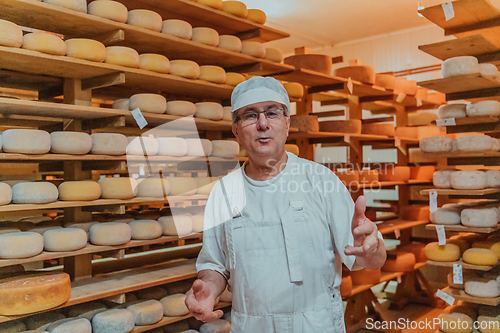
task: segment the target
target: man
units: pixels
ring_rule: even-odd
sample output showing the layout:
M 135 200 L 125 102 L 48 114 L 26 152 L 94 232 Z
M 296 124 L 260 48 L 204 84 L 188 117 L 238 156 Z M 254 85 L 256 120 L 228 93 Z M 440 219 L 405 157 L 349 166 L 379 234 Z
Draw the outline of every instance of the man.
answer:
M 232 94 L 233 132 L 240 145 L 247 151 L 248 161 L 240 168 L 221 179 L 213 188 L 205 209 L 203 246 L 197 261 L 198 278 L 187 295 L 186 305 L 196 318 L 205 322 L 213 321 L 223 315 L 221 310 L 214 311 L 214 301 L 228 285 L 233 294 L 231 320 L 233 333 L 268 332 L 315 333 L 341 332 L 345 330 L 341 297 L 338 288 L 341 282 L 341 261 L 350 269 L 376 269 L 382 266 L 386 258 L 385 248 L 375 224 L 364 216 L 366 206 L 364 196 L 354 204 L 348 191 L 332 171 L 318 164 L 286 152 L 284 147 L 290 126 L 290 104 L 286 90 L 276 79 L 268 77 L 254 77 L 236 86 Z

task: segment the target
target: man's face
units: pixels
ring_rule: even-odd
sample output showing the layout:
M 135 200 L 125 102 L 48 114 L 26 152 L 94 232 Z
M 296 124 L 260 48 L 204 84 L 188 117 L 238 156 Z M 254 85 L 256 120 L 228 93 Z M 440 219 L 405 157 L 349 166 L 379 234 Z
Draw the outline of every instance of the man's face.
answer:
M 255 123 L 246 117 L 253 112 L 270 111 L 279 110 L 278 113 L 285 112 L 284 107 L 279 103 L 271 101 L 259 102 L 246 106 L 235 111 L 240 119 L 235 123 L 233 123 L 232 129 L 235 136 L 239 143 L 247 152 L 249 156 L 269 157 L 274 156 L 278 158 L 280 154 L 284 152 L 284 147 L 289 130 L 290 122 L 290 118 L 283 114 L 276 118 L 270 117 L 267 119 L 264 113 L 259 113 Z

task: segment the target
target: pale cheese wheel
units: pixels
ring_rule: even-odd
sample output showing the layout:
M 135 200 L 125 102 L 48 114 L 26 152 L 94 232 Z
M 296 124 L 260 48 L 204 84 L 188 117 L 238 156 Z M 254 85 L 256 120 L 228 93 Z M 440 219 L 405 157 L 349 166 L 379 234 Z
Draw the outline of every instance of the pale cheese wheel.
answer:
M 191 41 L 192 41 L 212 46 L 218 46 L 219 42 L 219 36 L 218 32 L 214 29 L 206 27 L 196 27 L 192 29 L 192 34 Z
M 12 233 L 0 234 L 0 258 L 5 259 L 16 259 L 27 258 L 35 256 L 39 254 L 43 251 L 43 236 L 38 233 L 34 232 L 14 232 Z M 20 246 L 21 243 L 24 246 Z
M 470 56 L 458 56 L 460 57 L 455 57 L 447 59 L 443 62 L 441 67 L 442 75 L 444 78 L 453 76 L 470 74 L 479 73 L 479 66 L 477 58 Z
M 258 58 L 264 58 L 266 53 L 266 49 L 263 44 L 259 42 L 249 41 L 244 41 L 242 42 L 241 53 L 244 54 L 249 55 Z
M 170 195 L 174 196 L 181 195 L 194 195 L 197 190 L 197 183 L 195 178 L 191 177 L 167 177 L 170 184 Z
M 68 318 L 52 323 L 45 328 L 48 332 L 53 333 L 65 333 L 69 332 L 76 333 L 92 333 L 92 328 L 91 324 L 89 320 L 85 318 L 77 318 L 79 319 L 71 318 Z
M 473 325 L 473 320 L 468 315 L 461 313 L 443 313 L 438 316 L 439 322 L 438 320 L 440 332 L 447 333 L 471 333 Z
M 448 243 L 444 245 L 440 245 L 436 242 L 433 242 L 426 245 L 425 250 L 426 255 L 429 260 L 446 262 L 457 261 L 460 257 L 460 249 L 458 245 Z
M 101 187 L 101 197 L 104 199 L 130 199 L 136 196 L 138 189 L 138 185 L 136 180 L 132 178 L 126 177 L 120 177 L 116 178 L 102 178 L 97 182 Z
M 202 65 L 204 66 L 200 66 L 200 74 L 199 79 L 214 83 L 224 84 L 226 81 L 226 73 L 224 69 L 222 67 L 209 65 Z
M 362 269 L 357 271 L 352 271 L 349 273 L 352 279 L 353 286 L 354 285 L 374 285 L 379 283 L 381 278 L 381 269 L 373 270 Z
M 87 8 L 88 14 L 94 15 L 103 18 L 122 23 L 126 23 L 128 18 L 128 10 L 125 5 L 117 1 L 103 0 L 95 0 L 88 4 Z
M 470 248 L 465 251 L 462 256 L 462 260 L 468 264 L 493 266 L 498 264 L 498 258 L 496 254 L 492 250 L 484 248 Z
M 161 299 L 160 301 L 163 307 L 163 312 L 164 316 L 170 317 L 174 317 L 188 315 L 189 311 L 185 304 L 185 300 L 186 296 L 185 294 L 175 294 L 173 295 L 167 296 Z
M 137 197 L 150 197 L 163 198 L 170 193 L 170 185 L 168 180 L 158 177 L 154 178 L 147 178 L 143 179 L 139 182 L 138 187 Z
M 19 321 L 10 321 L 8 322 L 0 323 L 0 332 L 10 333 L 25 332 L 27 328 L 25 324 L 23 322 Z M 38 332 L 32 332 L 35 333 L 40 333 Z
M 439 170 L 441 171 L 436 171 L 433 175 L 433 185 L 438 188 L 451 188 L 451 174 L 456 171 L 454 170 Z
M 450 183 L 452 188 L 461 190 L 466 189 L 474 190 L 483 189 L 487 187 L 487 182 L 486 173 L 482 171 L 469 170 L 465 171 L 459 171 L 453 172 L 450 176 Z
M 231 108 L 230 106 L 227 106 L 223 107 L 223 115 L 222 120 L 229 121 L 233 122 L 232 121 L 232 113 Z
M 90 242 L 95 245 L 112 246 L 125 244 L 131 240 L 131 228 L 128 224 L 119 222 L 105 222 L 92 225 L 89 231 Z
M 323 132 L 349 133 L 361 134 L 361 127 L 362 125 L 361 120 L 354 119 L 352 120 L 347 120 L 325 121 L 319 122 L 319 130 Z
M 113 102 L 112 107 L 114 109 L 124 110 L 128 111 L 130 110 L 129 103 L 129 98 L 126 98 L 122 99 L 118 99 Z M 96 0 L 99 1 L 103 1 L 101 0 Z
M 134 239 L 141 240 L 154 239 L 158 238 L 162 236 L 162 228 L 161 224 L 157 221 L 153 220 L 135 220 L 128 223 L 131 229 L 131 238 Z
M 86 133 L 82 132 L 64 131 L 55 131 L 50 133 L 51 140 L 51 152 L 58 154 L 86 154 L 91 151 L 92 145 L 92 139 L 90 135 Z
M 148 137 L 142 136 L 140 137 L 127 137 L 129 143 L 125 152 L 129 155 L 152 156 L 157 155 L 159 147 L 157 139 L 153 137 Z
M 435 172 L 435 167 L 431 165 L 430 166 L 410 167 L 410 179 L 419 180 L 423 180 L 428 181 L 432 180 L 434 172 Z
M 393 90 L 394 90 L 395 86 L 396 78 L 393 74 L 383 74 L 377 73 L 375 77 L 375 81 L 374 85 L 382 87 L 386 89 Z
M 430 221 L 435 224 L 441 224 L 456 225 L 460 224 L 461 219 L 460 215 L 461 211 L 458 207 L 447 207 L 445 208 L 438 208 L 436 211 L 430 212 Z
M 266 48 L 265 56 L 264 59 L 279 63 L 283 62 L 284 56 L 283 57 L 283 53 L 280 49 L 276 48 Z
M 89 180 L 84 181 L 66 181 L 61 183 L 58 188 L 59 194 L 59 199 L 65 201 L 90 201 L 99 199 L 101 195 L 101 187 L 97 182 Z
M 248 10 L 245 4 L 239 1 L 223 1 L 223 6 L 222 10 L 229 13 L 242 18 L 246 18 L 247 14 L 248 14 Z
M 87 234 L 87 239 L 88 237 L 88 231 L 90 230 L 91 226 L 100 222 L 94 222 L 90 221 L 92 222 L 71 223 L 65 224 L 64 227 L 67 228 L 78 228 L 84 230 Z
M 158 222 L 161 224 L 162 228 L 163 235 L 168 236 L 184 236 L 189 234 L 193 232 L 193 223 L 191 217 L 187 215 L 177 215 L 173 216 L 165 216 L 158 219 Z
M 169 19 L 163 21 L 162 26 L 161 33 L 163 33 L 175 36 L 181 38 L 190 40 L 192 38 L 193 30 L 191 24 L 185 21 L 177 19 Z
M 220 178 L 216 177 L 198 177 L 196 178 L 197 186 L 197 190 L 196 194 L 209 194 L 211 191 L 213 187 L 218 180 Z
M 227 140 L 212 140 L 212 156 L 227 157 L 234 157 L 238 155 L 240 150 L 240 147 L 237 141 Z
M 4 183 L 0 183 L 0 205 L 5 205 L 10 203 L 12 199 L 12 190 L 10 186 L 8 184 Z
M 106 47 L 100 42 L 95 40 L 82 38 L 74 38 L 65 40 L 67 51 L 66 56 L 87 60 L 97 62 L 104 62 L 106 55 Z
M 135 9 L 129 11 L 128 14 L 127 24 L 143 28 L 157 32 L 160 32 L 162 29 L 163 18 L 157 13 L 153 11 L 145 9 Z
M 399 166 L 387 165 L 386 167 L 380 170 L 379 171 L 379 180 L 382 181 L 408 181 L 410 178 L 410 168 L 406 166 Z
M 445 105 L 441 105 L 438 109 L 438 119 L 457 118 L 461 118 L 466 117 L 466 110 L 467 104 L 443 104 Z
M 128 140 L 126 136 L 122 134 L 116 133 L 95 133 L 91 134 L 92 142 L 91 154 L 116 155 L 122 155 L 126 154 L 126 150 L 128 145 Z
M 44 245 L 44 250 L 47 251 L 56 252 L 75 251 L 81 249 L 85 247 L 87 243 L 87 234 L 84 230 L 77 228 L 60 228 L 56 229 L 48 230 L 43 233 Z
M 12 22 L 0 19 L 0 45 L 3 46 L 13 47 L 20 48 L 23 42 L 23 35 L 22 28 L 16 24 Z
M 157 94 L 143 93 L 139 93 L 141 94 L 136 94 L 130 97 L 129 106 L 130 110 L 135 110 L 133 109 L 139 108 L 143 112 L 147 112 L 160 114 L 165 113 L 167 106 L 167 102 L 164 96 Z
M 92 319 L 92 329 L 93 333 L 124 333 L 129 332 L 133 330 L 135 325 L 135 318 L 134 313 L 126 309 L 113 309 L 107 311 L 101 312 L 95 315 Z
M 41 331 L 43 326 L 44 327 L 48 326 L 50 323 L 58 321 L 66 318 L 62 313 L 51 311 L 53 312 L 47 312 L 32 316 L 27 318 L 25 321 L 27 329 L 39 331 L 40 329 Z
M 196 105 L 193 103 L 189 101 L 184 101 L 179 100 L 175 101 L 171 101 L 167 102 L 167 106 L 166 113 L 170 115 L 185 116 L 191 116 L 195 114 L 196 112 Z
M 478 102 L 469 104 L 466 107 L 466 112 L 467 116 L 484 116 L 489 115 L 496 116 L 500 115 L 500 102 L 495 100 L 486 100 Z
M 267 19 L 266 16 L 265 12 L 261 11 L 263 10 L 255 9 L 248 9 L 247 15 L 247 19 L 259 24 L 265 24 Z
M 338 68 L 334 70 L 334 75 L 345 78 L 351 78 L 352 80 L 359 81 L 363 83 L 374 84 L 375 82 L 375 70 L 373 66 L 359 65 L 355 66 L 350 66 Z
M 137 51 L 129 47 L 121 46 L 107 46 L 106 49 L 106 56 L 104 61 L 105 63 L 117 65 L 126 67 L 137 68 L 139 67 L 139 55 Z
M 239 53 L 241 52 L 242 44 L 242 43 L 241 39 L 236 36 L 230 35 L 220 35 L 219 38 L 219 42 L 217 46 L 217 47 Z
M 393 272 L 408 272 L 413 271 L 416 261 L 415 255 L 413 253 L 403 252 L 398 252 L 396 258 L 387 258 L 384 264 L 381 269 L 384 271 Z
M 304 132 L 318 132 L 320 128 L 319 129 L 320 126 L 318 121 L 318 117 L 315 115 L 294 115 L 290 117 L 290 126 L 299 129 L 299 131 Z
M 300 150 L 298 146 L 293 144 L 285 144 L 285 151 L 289 152 L 297 156 L 299 156 Z
M 466 293 L 472 296 L 479 297 L 483 297 L 492 298 L 500 296 L 500 284 L 498 284 L 496 280 L 485 279 L 481 278 L 476 278 L 464 282 L 464 289 Z
M 422 138 L 419 142 L 419 146 L 422 152 L 426 153 L 443 152 L 447 152 L 452 150 L 452 138 L 445 136 L 440 136 L 436 137 L 430 137 Z
M 43 0 L 43 2 L 62 7 L 82 12 L 87 13 L 87 4 L 86 0 Z
M 163 308 L 162 303 L 156 300 L 149 300 L 144 302 L 134 304 L 127 307 L 127 309 L 133 313 L 135 317 L 135 326 L 151 325 L 156 323 L 160 321 L 163 317 Z
M 225 320 L 221 319 L 216 319 L 216 320 L 203 324 L 200 328 L 200 333 L 230 333 L 231 329 L 231 323 Z
M 22 48 L 43 53 L 62 56 L 66 55 L 67 51 L 66 45 L 62 39 L 55 35 L 43 32 L 36 32 L 32 33 L 29 33 L 23 36 Z
M 200 74 L 200 70 L 199 66 L 196 62 L 188 60 L 171 60 L 170 63 L 170 74 L 179 76 L 192 79 L 197 79 Z
M 395 127 L 393 124 L 379 123 L 365 123 L 367 124 L 362 124 L 362 133 L 365 134 L 381 135 L 390 136 L 394 136 L 395 134 Z
M 247 80 L 245 78 L 242 74 L 238 73 L 229 72 L 227 73 L 226 74 L 226 79 L 224 83 L 228 85 L 235 86 Z
M 491 208 L 468 208 L 462 210 L 461 215 L 461 223 L 466 226 L 473 227 L 495 227 L 498 223 L 498 213 L 495 209 Z
M 495 79 L 497 78 L 499 73 L 498 69 L 494 64 L 488 63 L 482 63 L 478 65 L 479 71 L 479 73 L 483 76 L 489 77 L 490 78 Z
M 56 186 L 51 183 L 47 182 L 23 182 L 17 184 L 12 187 L 12 202 L 18 204 L 40 204 L 53 202 L 57 200 L 59 193 Z
M 51 137 L 49 133 L 43 130 L 23 129 L 10 129 L 2 132 L 2 149 L 4 152 L 11 153 L 38 154 L 44 154 L 50 151 L 51 141 Z
M 184 138 L 170 137 L 161 137 L 157 138 L 158 144 L 158 155 L 167 156 L 186 156 L 188 149 L 188 144 Z
M 487 181 L 487 187 L 500 187 L 500 170 L 488 170 L 484 173 L 486 173 Z
M 283 84 L 284 87 L 290 97 L 298 99 L 302 98 L 304 94 L 304 90 L 303 86 L 299 83 L 295 82 L 287 82 Z
M 200 157 L 205 156 L 210 156 L 212 153 L 212 149 L 213 149 L 211 141 L 206 139 L 199 139 L 187 138 L 189 139 L 185 139 L 187 144 L 187 151 L 186 155 L 189 156 L 196 156 Z
M 430 215 L 429 206 L 423 205 L 412 205 L 408 206 L 405 206 L 401 207 L 401 214 L 402 218 L 406 220 L 417 221 L 424 221 L 422 220 L 428 221 L 430 217 Z
M 154 286 L 156 287 L 152 287 L 140 290 L 136 292 L 137 299 L 143 300 L 147 300 L 151 299 L 155 300 L 159 300 L 162 298 L 167 296 L 168 294 L 167 290 L 165 288 L 158 286 Z
M 149 53 L 139 54 L 139 69 L 147 70 L 159 73 L 166 74 L 170 73 L 170 63 L 168 58 L 164 56 L 159 54 Z
M 21 229 L 17 228 L 7 227 L 0 227 L 0 235 L 4 234 L 17 232 L 21 232 Z
M 204 224 L 203 226 L 204 216 L 202 215 L 192 215 L 191 218 L 193 226 L 193 228 L 192 232 L 198 233 L 204 231 Z

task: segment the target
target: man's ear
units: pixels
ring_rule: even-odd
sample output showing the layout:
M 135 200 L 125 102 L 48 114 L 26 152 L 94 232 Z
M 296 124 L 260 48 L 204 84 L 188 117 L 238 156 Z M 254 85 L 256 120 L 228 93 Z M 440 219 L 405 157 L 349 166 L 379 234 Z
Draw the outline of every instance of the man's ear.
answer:
M 238 130 L 237 125 L 238 124 L 233 122 L 232 125 L 232 130 L 233 134 L 235 137 L 238 143 L 239 143 Z

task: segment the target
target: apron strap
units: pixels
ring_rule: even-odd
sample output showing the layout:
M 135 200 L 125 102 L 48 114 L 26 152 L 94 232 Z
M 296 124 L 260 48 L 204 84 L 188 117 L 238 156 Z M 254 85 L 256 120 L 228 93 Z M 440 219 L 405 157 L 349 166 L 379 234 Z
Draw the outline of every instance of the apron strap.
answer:
M 286 211 L 281 217 L 281 221 L 284 237 L 285 248 L 287 256 L 290 279 L 291 283 L 303 282 L 303 277 L 300 259 L 300 255 L 297 237 L 297 229 L 294 215 L 303 210 L 303 204 L 301 199 L 292 198 L 290 201 L 290 205 Z
M 229 271 L 234 270 L 236 261 L 233 244 L 233 215 L 223 180 L 221 178 L 220 182 L 230 218 L 229 220 L 224 223 L 224 229 L 225 233 L 229 259 L 228 268 Z

